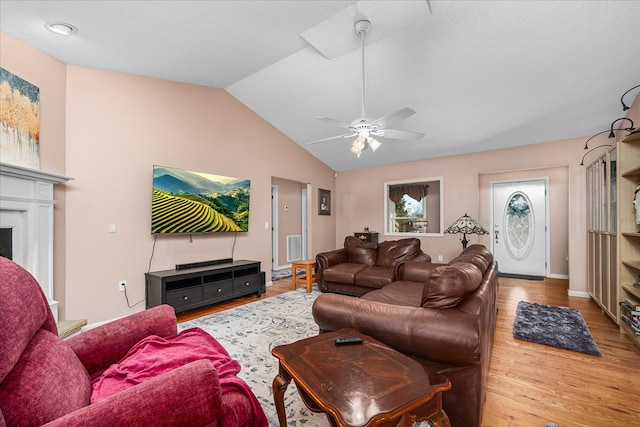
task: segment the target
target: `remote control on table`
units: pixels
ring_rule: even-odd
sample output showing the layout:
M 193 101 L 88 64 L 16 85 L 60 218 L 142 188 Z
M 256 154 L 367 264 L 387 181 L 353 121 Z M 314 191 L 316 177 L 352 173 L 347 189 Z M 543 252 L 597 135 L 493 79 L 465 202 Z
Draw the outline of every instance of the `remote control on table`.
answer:
M 335 341 L 335 345 L 358 344 L 359 344 L 363 343 L 363 339 L 359 337 L 346 337 L 344 338 L 337 338 Z

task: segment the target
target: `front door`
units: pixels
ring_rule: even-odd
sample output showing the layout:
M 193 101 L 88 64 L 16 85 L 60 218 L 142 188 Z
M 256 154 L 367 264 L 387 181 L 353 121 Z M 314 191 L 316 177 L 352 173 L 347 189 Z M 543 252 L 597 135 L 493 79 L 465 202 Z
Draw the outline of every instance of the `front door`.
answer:
M 543 178 L 526 180 L 503 182 L 492 182 L 492 217 L 493 221 L 492 238 L 492 245 L 494 256 L 498 264 L 500 273 L 515 276 L 542 278 L 547 275 L 547 196 L 548 178 Z

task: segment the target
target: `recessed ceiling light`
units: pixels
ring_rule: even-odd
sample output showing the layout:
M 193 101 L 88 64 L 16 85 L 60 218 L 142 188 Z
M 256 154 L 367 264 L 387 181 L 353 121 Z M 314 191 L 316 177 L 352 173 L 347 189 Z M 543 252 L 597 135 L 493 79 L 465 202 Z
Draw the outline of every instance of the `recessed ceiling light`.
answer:
M 70 24 L 61 22 L 56 22 L 54 23 L 49 23 L 45 24 L 45 28 L 50 31 L 57 34 L 64 35 L 72 35 L 78 32 L 78 29 L 74 26 Z

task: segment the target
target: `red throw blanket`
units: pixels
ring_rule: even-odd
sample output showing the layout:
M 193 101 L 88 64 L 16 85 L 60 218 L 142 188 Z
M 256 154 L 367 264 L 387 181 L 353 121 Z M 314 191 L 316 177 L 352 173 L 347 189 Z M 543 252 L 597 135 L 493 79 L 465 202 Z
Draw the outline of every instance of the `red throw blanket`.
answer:
M 92 378 L 92 387 L 91 404 L 176 368 L 198 360 L 207 359 L 213 362 L 216 369 L 223 394 L 230 391 L 236 390 L 247 396 L 251 403 L 254 415 L 253 427 L 261 427 L 269 425 L 265 415 L 257 399 L 245 381 L 236 376 L 241 370 L 241 366 L 236 360 L 232 359 L 224 347 L 208 333 L 199 328 L 191 328 L 185 330 L 173 337 L 165 338 L 153 335 L 142 340 L 133 347 L 123 359 Z

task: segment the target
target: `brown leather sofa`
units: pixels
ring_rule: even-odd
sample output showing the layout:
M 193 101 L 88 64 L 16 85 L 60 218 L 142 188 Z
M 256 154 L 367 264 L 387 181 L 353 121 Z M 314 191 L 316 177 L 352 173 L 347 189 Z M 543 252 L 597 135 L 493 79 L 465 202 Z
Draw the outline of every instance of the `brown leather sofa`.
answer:
M 443 394 L 443 406 L 453 426 L 467 427 L 480 426 L 486 391 L 486 383 L 496 323 L 498 282 L 497 277 L 497 265 L 491 253 L 482 245 L 472 245 L 448 264 L 436 264 L 428 262 L 403 262 L 398 269 L 398 280 L 380 289 L 371 291 L 358 298 L 335 294 L 321 294 L 314 303 L 312 313 L 321 333 L 351 327 L 377 339 L 419 361 L 430 371 L 436 371 L 448 377 L 452 384 L 452 389 Z
M 371 242 L 364 242 L 354 236 L 346 236 L 343 248 L 317 254 L 316 259 L 317 266 L 316 270 L 319 289 L 323 292 L 330 292 L 356 296 L 360 296 L 373 290 L 382 288 L 396 280 L 398 266 L 405 261 L 418 261 L 427 262 L 432 259 L 420 249 L 420 240 L 416 238 L 409 238 L 382 242 L 378 244 Z

